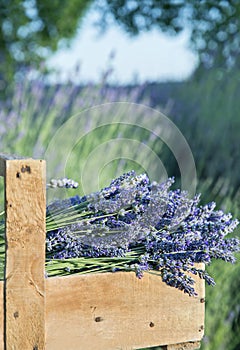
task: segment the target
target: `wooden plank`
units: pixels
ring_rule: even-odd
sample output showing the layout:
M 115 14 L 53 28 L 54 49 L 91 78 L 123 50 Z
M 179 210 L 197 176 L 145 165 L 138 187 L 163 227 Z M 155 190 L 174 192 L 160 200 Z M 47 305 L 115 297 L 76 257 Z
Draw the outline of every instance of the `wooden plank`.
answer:
M 201 344 L 199 343 L 201 342 L 187 342 L 189 343 L 174 344 L 165 346 L 164 348 L 163 346 L 163 350 L 195 350 L 199 349 Z
M 147 274 L 140 280 L 132 273 L 117 272 L 119 273 L 94 274 L 82 276 L 54 277 L 46 280 L 46 349 L 71 350 L 96 350 L 131 349 L 201 340 L 203 335 L 204 315 L 204 280 L 198 280 L 196 287 L 199 297 L 190 297 L 182 292 L 163 283 L 158 276 Z
M 45 217 L 46 205 L 45 162 L 40 160 L 25 159 L 15 160 L 5 160 L 5 199 L 6 221 L 6 256 L 5 279 L 4 295 L 5 299 L 5 349 L 41 350 L 45 348 L 45 282 L 44 273 L 45 251 Z

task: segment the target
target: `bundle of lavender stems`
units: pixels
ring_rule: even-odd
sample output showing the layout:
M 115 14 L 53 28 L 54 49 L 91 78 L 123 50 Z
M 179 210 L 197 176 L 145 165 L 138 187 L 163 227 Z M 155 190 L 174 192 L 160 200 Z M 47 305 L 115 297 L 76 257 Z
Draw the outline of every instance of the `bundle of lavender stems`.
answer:
M 179 189 L 171 190 L 170 188 L 174 181 L 172 177 L 163 183 L 151 182 L 146 174 L 138 175 L 133 170 L 112 181 L 109 186 L 97 192 L 81 197 L 77 195 L 67 199 L 54 201 L 47 206 L 46 243 L 46 275 L 50 277 L 76 273 L 80 274 L 125 271 L 134 271 L 139 279 L 146 273 L 157 274 L 166 284 L 177 288 L 192 296 L 196 295 L 194 288 L 194 280 L 190 274 L 197 275 L 211 285 L 215 284 L 214 280 L 198 263 L 210 264 L 213 259 L 221 259 L 227 262 L 235 263 L 234 253 L 240 250 L 239 239 L 225 237 L 234 230 L 238 224 L 237 219 L 233 220 L 231 214 L 226 214 L 220 210 L 216 210 L 213 202 L 203 206 L 199 205 L 200 196 L 196 195 L 193 199 L 189 198 L 188 193 Z M 61 187 L 77 187 L 76 182 L 64 183 L 60 181 Z M 57 187 L 57 182 L 52 180 L 52 187 Z

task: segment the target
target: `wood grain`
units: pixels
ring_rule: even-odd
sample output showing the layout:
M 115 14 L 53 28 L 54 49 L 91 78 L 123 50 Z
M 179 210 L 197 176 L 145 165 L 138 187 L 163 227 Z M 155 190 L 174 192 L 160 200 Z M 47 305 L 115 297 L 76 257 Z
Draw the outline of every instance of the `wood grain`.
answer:
M 56 277 L 46 279 L 46 349 L 71 350 L 95 350 L 138 349 L 144 347 L 181 343 L 201 340 L 204 330 L 204 305 L 202 301 L 204 297 L 204 284 L 203 280 L 198 280 L 196 287 L 199 297 L 191 297 L 163 283 L 158 276 L 146 274 L 142 280 L 137 279 L 134 273 L 118 273 L 111 273 L 80 276 Z
M 36 350 L 40 350 L 45 348 L 45 280 L 44 276 L 45 254 L 45 218 L 46 204 L 45 195 L 46 191 L 45 176 L 45 162 L 40 160 L 25 159 L 15 160 L 5 160 L 5 199 L 6 221 L 6 252 L 5 285 L 4 293 L 5 301 L 5 345 L 7 350 L 13 349 Z

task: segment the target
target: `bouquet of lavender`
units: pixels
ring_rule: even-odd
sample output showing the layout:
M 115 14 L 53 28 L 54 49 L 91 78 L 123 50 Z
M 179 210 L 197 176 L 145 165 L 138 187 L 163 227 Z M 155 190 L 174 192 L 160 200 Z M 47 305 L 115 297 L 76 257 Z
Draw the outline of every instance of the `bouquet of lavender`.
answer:
M 76 196 L 68 199 L 55 201 L 47 207 L 46 246 L 47 253 L 46 272 L 48 276 L 69 274 L 74 273 L 83 274 L 96 272 L 135 271 L 137 276 L 141 278 L 144 272 L 158 274 L 164 282 L 191 295 L 195 295 L 193 278 L 189 277 L 191 273 L 205 279 L 210 286 L 215 284 L 213 278 L 209 276 L 207 272 L 197 267 L 196 263 L 210 264 L 213 258 L 220 259 L 233 263 L 235 260 L 234 253 L 240 250 L 239 240 L 235 238 L 224 238 L 227 234 L 232 232 L 238 224 L 238 220 L 232 220 L 231 214 L 225 214 L 220 210 L 215 210 L 215 203 L 210 203 L 204 206 L 199 205 L 200 195 L 190 200 L 186 191 L 176 190 L 169 190 L 174 180 L 169 178 L 165 183 L 150 182 L 146 174 L 136 175 L 133 171 L 119 177 L 111 182 L 110 186 L 99 191 L 83 197 Z M 64 183 L 60 181 L 61 185 L 69 187 L 69 182 Z M 57 185 L 57 181 L 52 181 L 52 185 Z M 77 187 L 70 180 L 72 187 Z

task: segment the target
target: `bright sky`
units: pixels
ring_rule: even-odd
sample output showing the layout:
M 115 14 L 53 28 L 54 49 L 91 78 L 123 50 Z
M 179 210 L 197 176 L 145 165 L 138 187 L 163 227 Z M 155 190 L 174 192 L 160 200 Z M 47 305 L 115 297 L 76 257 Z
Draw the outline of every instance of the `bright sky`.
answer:
M 101 76 L 110 66 L 114 68 L 111 77 L 111 82 L 125 83 L 151 81 L 181 80 L 186 78 L 192 73 L 197 62 L 196 56 L 192 53 L 188 47 L 188 33 L 186 32 L 177 37 L 167 36 L 162 34 L 156 30 L 146 33 L 141 34 L 135 38 L 130 37 L 120 28 L 116 26 L 112 26 L 105 34 L 99 35 L 98 30 L 93 26 L 94 14 L 90 13 L 85 17 L 76 37 L 71 43 L 70 48 L 59 50 L 48 62 L 49 66 L 58 69 L 60 73 L 56 76 L 58 80 L 63 80 L 71 74 L 77 83 L 89 81 L 99 81 Z M 77 75 L 73 72 L 77 64 L 80 64 L 80 71 Z M 114 56 L 111 60 L 110 57 L 114 51 Z

